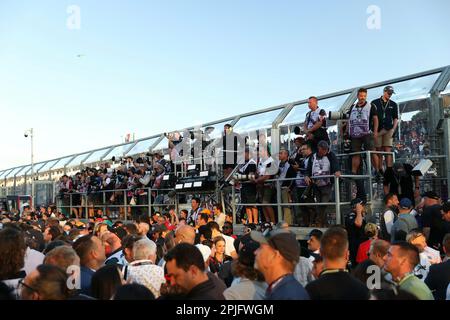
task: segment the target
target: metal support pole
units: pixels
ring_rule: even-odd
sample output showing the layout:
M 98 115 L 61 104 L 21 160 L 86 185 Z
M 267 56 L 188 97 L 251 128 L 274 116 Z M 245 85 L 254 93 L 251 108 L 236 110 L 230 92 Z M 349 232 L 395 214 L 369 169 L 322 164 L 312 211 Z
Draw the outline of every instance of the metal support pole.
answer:
M 232 204 L 231 202 L 232 207 L 233 221 L 235 225 L 237 223 L 236 216 L 236 211 L 235 194 L 235 189 L 233 185 L 232 190 Z M 222 198 L 224 198 L 223 196 L 223 192 L 222 194 Z M 223 208 L 224 210 L 226 209 L 224 208 Z
M 152 189 L 150 188 L 148 188 L 148 216 L 151 217 L 152 215 L 152 199 L 151 201 Z
M 107 215 L 106 212 L 106 191 L 102 191 L 103 197 L 103 215 Z
M 71 217 L 72 211 L 73 202 L 72 193 L 69 193 L 69 218 Z
M 89 220 L 89 214 L 88 201 L 88 197 L 87 192 L 85 195 L 84 193 L 85 201 L 85 207 L 86 213 L 85 211 L 86 219 L 88 222 Z
M 340 225 L 341 223 L 342 225 L 343 217 L 341 216 L 340 199 L 340 180 L 338 177 L 334 177 L 335 181 L 334 185 L 335 189 L 335 194 L 336 212 L 336 224 Z
M 124 202 L 124 207 L 123 207 L 125 212 L 124 215 L 125 218 L 124 219 L 126 223 L 128 219 L 127 214 L 128 216 L 127 202 L 126 191 L 124 191 L 124 198 L 123 196 L 124 201 L 123 204 Z
M 277 203 L 278 219 L 279 222 L 283 220 L 283 208 L 281 204 L 282 203 L 282 199 L 280 182 L 278 179 L 276 182 L 277 199 Z
M 372 201 L 373 199 L 373 191 L 372 174 L 372 165 L 371 152 L 369 151 L 366 152 L 368 169 L 369 181 L 369 201 Z

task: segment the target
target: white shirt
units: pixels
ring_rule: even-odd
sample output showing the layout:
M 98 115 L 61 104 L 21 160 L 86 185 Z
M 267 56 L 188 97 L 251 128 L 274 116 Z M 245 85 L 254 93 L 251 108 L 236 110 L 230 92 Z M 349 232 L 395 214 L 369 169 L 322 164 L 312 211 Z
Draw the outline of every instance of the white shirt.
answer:
M 304 287 L 306 287 L 310 282 L 314 281 L 314 277 L 312 276 L 313 264 L 311 260 L 307 258 L 303 257 L 300 257 L 299 263 L 297 264 L 294 272 L 294 276 L 297 281 Z
M 127 283 L 137 283 L 143 285 L 149 289 L 154 295 L 157 299 L 160 295 L 160 289 L 162 284 L 166 282 L 164 275 L 164 270 L 162 267 L 155 265 L 149 260 L 140 260 L 130 263 L 127 267 Z
M 387 232 L 388 232 L 390 236 L 392 229 L 392 228 L 394 224 L 394 218 L 395 216 L 392 210 L 389 210 L 384 213 L 384 218 Z
M 229 236 L 223 234 L 221 235 L 225 240 L 225 255 L 231 256 L 231 253 L 237 250 L 235 248 L 234 246 L 234 243 L 235 239 Z
M 28 247 L 27 247 L 25 255 L 24 267 L 23 269 L 26 273 L 28 275 L 36 269 L 39 265 L 43 264 L 43 263 L 45 256 L 44 254 Z
M 450 301 L 450 284 L 447 289 L 447 295 L 446 300 L 449 301 Z
M 235 278 L 230 288 L 226 289 L 223 294 L 226 300 L 264 300 L 266 292 L 268 286 L 265 282 L 251 281 L 245 278 Z
M 221 213 L 215 218 L 215 222 L 219 225 L 221 232 L 223 227 L 223 226 L 226 220 L 226 214 L 222 212 L 223 213 Z

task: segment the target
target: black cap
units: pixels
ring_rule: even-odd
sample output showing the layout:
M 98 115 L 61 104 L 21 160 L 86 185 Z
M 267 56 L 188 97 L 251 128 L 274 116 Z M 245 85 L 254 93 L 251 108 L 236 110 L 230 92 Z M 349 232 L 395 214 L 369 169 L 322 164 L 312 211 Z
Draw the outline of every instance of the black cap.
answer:
M 126 230 L 124 228 L 120 227 L 109 227 L 108 225 L 108 230 L 113 233 L 117 235 L 120 240 L 122 240 L 127 234 Z
M 356 207 L 356 205 L 361 204 L 361 205 L 365 205 L 365 201 L 363 199 L 359 198 L 355 198 L 351 200 L 351 204 L 352 208 Z
M 255 262 L 255 254 L 256 250 L 261 246 L 258 242 L 251 240 L 244 242 L 243 246 L 239 252 L 239 256 L 238 260 L 241 264 L 249 267 L 253 267 Z
M 284 229 L 278 229 L 271 231 L 267 230 L 263 233 L 257 232 L 251 232 L 251 238 L 255 241 L 261 244 L 266 244 L 270 246 L 274 249 L 280 252 L 280 253 L 286 260 L 294 263 L 298 263 L 300 256 L 300 246 L 296 238 L 295 234 L 288 230 Z
M 389 86 L 391 85 L 387 86 L 384 88 L 384 92 L 388 92 L 392 94 L 396 94 L 395 93 L 393 86 Z
M 422 196 L 423 197 L 425 197 L 436 200 L 440 200 L 440 198 L 436 192 L 432 191 L 427 191 L 429 192 L 425 192 Z

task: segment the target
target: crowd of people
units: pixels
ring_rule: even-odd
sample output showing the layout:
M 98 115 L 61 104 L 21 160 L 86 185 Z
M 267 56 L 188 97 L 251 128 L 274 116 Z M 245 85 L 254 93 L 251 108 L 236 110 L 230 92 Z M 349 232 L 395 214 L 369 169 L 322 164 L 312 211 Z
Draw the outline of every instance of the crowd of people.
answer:
M 111 221 L 107 216 L 95 216 L 87 222 L 69 218 L 59 212 L 43 207 L 37 211 L 27 206 L 22 214 L 0 213 L 0 299 L 45 300 L 172 300 L 370 300 L 450 300 L 450 202 L 443 202 L 434 192 L 427 192 L 416 208 L 408 198 L 398 199 L 396 194 L 388 194 L 380 228 L 367 216 L 364 199 L 352 199 L 352 211 L 346 217 L 344 224 L 332 226 L 324 232 L 318 229 L 311 230 L 306 243 L 298 240 L 286 222 L 246 229 L 243 235 L 233 235 L 233 224 L 218 204 L 212 212 L 203 208 L 199 198 L 193 199 L 191 210 L 177 213 L 173 207 L 165 214 L 142 215 L 134 222 Z

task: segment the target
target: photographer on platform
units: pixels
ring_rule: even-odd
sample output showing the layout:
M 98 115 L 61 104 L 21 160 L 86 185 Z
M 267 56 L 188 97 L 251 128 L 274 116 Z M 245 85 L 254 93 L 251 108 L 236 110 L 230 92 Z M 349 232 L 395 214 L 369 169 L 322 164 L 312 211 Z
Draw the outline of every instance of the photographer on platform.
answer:
M 309 161 L 307 172 L 305 179 L 308 185 L 315 184 L 318 188 L 319 193 L 318 200 L 321 203 L 325 203 L 330 201 L 334 180 L 329 178 L 311 179 L 313 177 L 333 175 L 337 177 L 341 175 L 339 162 L 335 154 L 330 151 L 330 147 L 326 141 L 320 141 L 318 144 L 318 150 L 312 157 L 311 161 Z M 316 212 L 315 226 L 320 228 L 326 226 L 326 212 L 327 206 L 322 205 L 317 207 Z
M 326 113 L 324 109 L 320 109 L 318 105 L 318 101 L 317 97 L 311 96 L 308 101 L 308 106 L 310 110 L 307 114 L 304 124 L 304 131 L 306 134 L 306 139 L 311 145 L 314 152 L 317 151 L 317 145 L 319 141 L 325 141 L 329 144 L 330 142 L 327 131 L 326 117 Z

